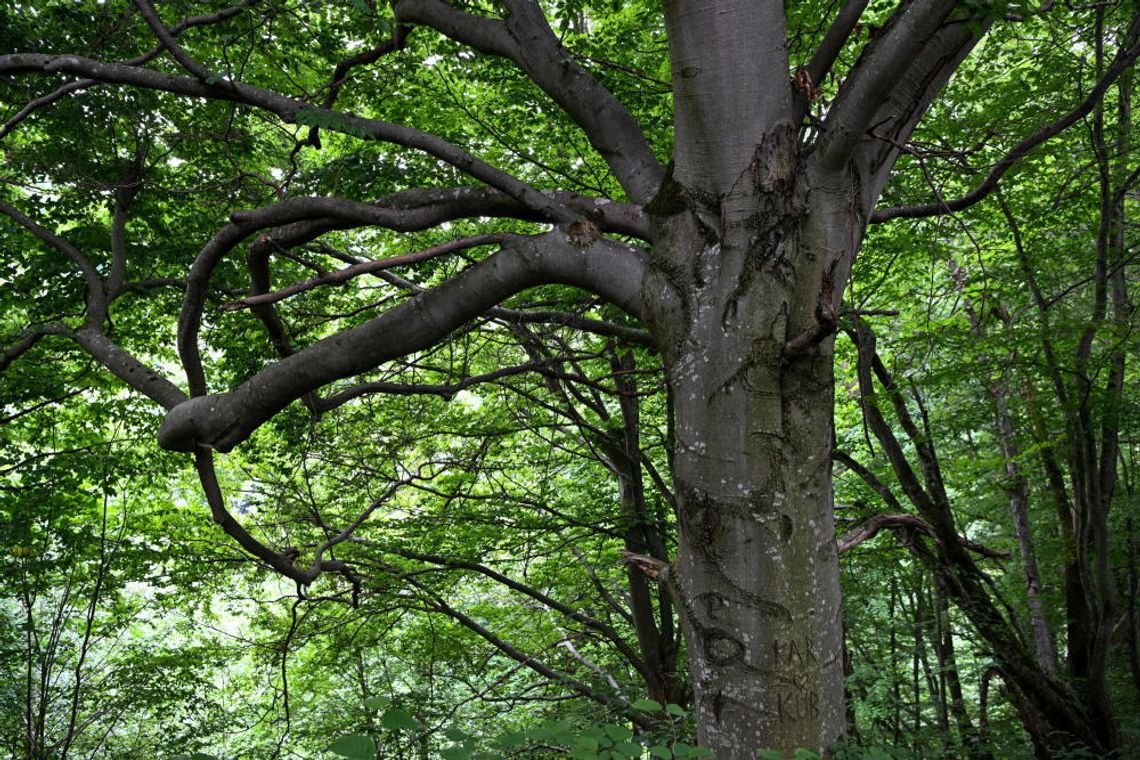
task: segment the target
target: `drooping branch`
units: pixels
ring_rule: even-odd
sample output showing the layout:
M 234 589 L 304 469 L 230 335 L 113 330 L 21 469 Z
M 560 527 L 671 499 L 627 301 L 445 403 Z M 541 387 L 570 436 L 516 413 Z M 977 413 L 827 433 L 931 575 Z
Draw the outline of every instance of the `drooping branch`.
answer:
M 914 206 L 897 206 L 876 210 L 871 217 L 871 223 L 879 223 L 898 218 L 915 218 L 935 216 L 958 212 L 970 207 L 982 200 L 997 188 L 1002 177 L 1019 161 L 1030 153 L 1033 149 L 1060 134 L 1089 114 L 1103 98 L 1108 89 L 1140 56 L 1140 41 L 1135 41 L 1137 32 L 1133 31 L 1128 38 L 1133 41 L 1130 47 L 1120 49 L 1114 62 L 1104 73 L 1083 101 L 1072 111 L 1042 127 L 1021 141 L 996 163 L 982 182 L 975 188 L 959 198 Z
M 513 294 L 541 284 L 559 283 L 589 289 L 636 316 L 640 310 L 640 289 L 645 256 L 634 249 L 601 238 L 588 247 L 580 248 L 561 230 L 532 238 L 511 237 L 504 249 L 434 289 L 418 295 L 362 325 L 323 340 L 261 371 L 233 392 L 193 399 L 168 415 L 159 432 L 160 445 L 175 450 L 191 450 L 197 445 L 209 445 L 227 452 L 263 423 L 293 400 L 333 380 L 352 376 L 378 366 L 382 362 L 427 348 L 470 319 L 475 318 Z
M 508 588 L 531 598 L 574 621 L 599 633 L 617 649 L 636 670 L 647 677 L 647 669 L 637 652 L 609 625 L 553 598 L 537 589 L 513 579 L 487 566 L 480 563 L 423 553 L 386 545 L 382 550 L 398 556 L 447 568 L 465 570 L 478 573 Z
M 205 448 L 199 448 L 195 453 L 196 468 L 214 521 L 246 551 L 282 575 L 293 580 L 301 587 L 310 585 L 324 572 L 338 572 L 352 584 L 354 605 L 358 597 L 362 579 L 349 565 L 339 560 L 315 559 L 312 567 L 305 571 L 296 567 L 290 557 L 267 546 L 248 532 L 242 524 L 233 517 L 226 507 L 225 500 L 214 468 L 212 452 Z
M 98 79 L 83 79 L 63 85 L 50 93 L 31 101 L 0 127 L 0 141 L 20 123 L 37 110 L 55 103 L 73 94 L 100 84 Z M 170 35 L 175 38 L 187 29 L 219 23 L 239 14 L 259 0 L 243 0 L 233 6 L 214 13 L 198 15 L 186 18 L 169 28 Z M 144 54 L 122 62 L 123 64 L 140 66 L 154 59 L 164 51 L 165 47 L 161 44 Z
M 446 615 L 485 640 L 505 655 L 543 676 L 551 682 L 562 684 L 578 694 L 607 706 L 622 710 L 634 722 L 646 728 L 652 727 L 646 715 L 629 709 L 626 703 L 618 697 L 596 690 L 584 683 L 554 669 L 533 655 L 526 654 L 461 611 L 453 607 L 423 584 L 407 574 L 401 574 L 404 580 L 430 597 L 435 610 Z
M 554 34 L 538 3 L 528 0 L 512 0 L 507 3 L 508 16 L 501 21 L 467 13 L 437 0 L 397 0 L 394 7 L 398 20 L 429 26 L 449 37 L 483 52 L 512 60 L 580 126 L 592 145 L 605 160 L 634 203 L 647 202 L 657 190 L 664 170 L 654 156 L 636 120 L 616 98 L 580 65 Z
M 32 73 L 70 74 L 103 82 L 127 85 L 185 96 L 231 101 L 273 113 L 287 123 L 298 123 L 298 117 L 304 110 L 309 118 L 301 117 L 302 121 L 319 120 L 329 129 L 365 139 L 385 142 L 426 153 L 485 183 L 502 191 L 526 207 L 542 212 L 559 221 L 572 221 L 578 216 L 530 185 L 478 158 L 467 151 L 432 133 L 376 119 L 371 119 L 310 106 L 299 100 L 262 88 L 236 81 L 207 76 L 206 80 L 169 74 L 140 67 L 99 61 L 75 55 L 55 55 L 22 53 L 0 56 L 0 75 Z

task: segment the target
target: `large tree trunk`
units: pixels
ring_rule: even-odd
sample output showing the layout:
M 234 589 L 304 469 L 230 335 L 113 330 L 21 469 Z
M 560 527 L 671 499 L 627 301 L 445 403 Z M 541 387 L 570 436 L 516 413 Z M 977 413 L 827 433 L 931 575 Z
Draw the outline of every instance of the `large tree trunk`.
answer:
M 834 313 L 834 262 L 860 235 L 835 222 L 843 216 L 808 210 L 808 169 L 799 166 L 792 128 L 783 122 L 760 136 L 734 181 L 710 204 L 709 196 L 671 177 L 650 207 L 657 229 L 651 273 L 647 276 L 645 311 L 663 354 L 675 410 L 674 476 L 682 536 L 670 580 L 678 597 L 689 656 L 700 741 L 724 759 L 751 758 L 763 747 L 790 753 L 800 746 L 823 752 L 844 730 L 842 635 L 838 561 L 834 531 L 830 463 L 832 440 L 832 344 L 826 315 Z M 822 183 L 812 198 L 826 208 L 830 195 Z
M 724 758 L 750 757 L 764 744 L 788 752 L 797 747 L 824 748 L 844 731 L 841 612 L 830 481 L 830 357 L 823 357 L 781 372 L 776 335 L 755 337 L 756 349 L 735 369 L 719 360 L 724 345 L 714 341 L 699 345 L 671 375 L 677 397 L 678 449 L 676 468 L 682 539 L 678 548 L 675 581 L 681 600 L 702 743 Z

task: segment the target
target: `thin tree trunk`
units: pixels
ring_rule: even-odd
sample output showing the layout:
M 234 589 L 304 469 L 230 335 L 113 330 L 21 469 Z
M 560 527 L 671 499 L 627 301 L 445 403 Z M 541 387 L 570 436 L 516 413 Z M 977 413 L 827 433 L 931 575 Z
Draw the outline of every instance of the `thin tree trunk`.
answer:
M 1008 407 L 1008 395 L 1006 385 L 1000 380 L 995 380 L 989 384 L 990 395 L 994 403 L 998 436 L 1001 447 L 1007 481 L 1005 488 L 1008 498 L 1014 532 L 1018 542 L 1022 568 L 1026 583 L 1025 591 L 1036 656 L 1045 670 L 1051 674 L 1056 673 L 1057 667 L 1050 629 L 1045 612 L 1040 571 L 1038 566 L 1028 511 L 1029 503 L 1028 483 L 1021 471 L 1020 459 L 1021 453 L 1016 438 L 1016 427 Z

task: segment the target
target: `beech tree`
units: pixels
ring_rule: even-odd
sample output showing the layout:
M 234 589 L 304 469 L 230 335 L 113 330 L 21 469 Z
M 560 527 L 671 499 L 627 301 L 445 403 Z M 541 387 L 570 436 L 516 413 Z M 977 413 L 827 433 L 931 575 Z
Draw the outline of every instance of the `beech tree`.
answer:
M 660 634 L 675 605 L 683 632 L 700 741 L 723 758 L 753 758 L 759 748 L 827 750 L 844 733 L 843 642 L 832 477 L 833 341 L 842 320 L 856 320 L 864 396 L 873 396 L 873 340 L 842 297 L 869 224 L 961 211 L 988 196 L 1020 158 L 1088 115 L 1140 54 L 1140 21 L 1126 15 L 1103 28 L 1107 53 L 1094 85 L 1051 121 L 1024 127 L 971 192 L 909 205 L 880 205 L 915 132 L 957 69 L 993 29 L 1049 17 L 1051 5 L 914 0 L 894 4 L 668 0 L 661 8 L 583 3 L 395 1 L 389 8 L 261 1 L 192 9 L 139 1 L 43 9 L 13 6 L 0 62 L 10 171 L 0 209 L 25 237 L 70 263 L 37 269 L 52 286 L 0 358 L 3 370 L 46 340 L 65 339 L 164 412 L 156 437 L 163 448 L 192 455 L 212 517 L 244 551 L 304 589 L 340 577 L 358 594 L 368 570 L 340 553 L 376 507 L 332 527 L 303 548 L 272 545 L 246 526 L 217 473 L 217 460 L 299 405 L 318 423 L 374 394 L 454 394 L 483 378 L 467 376 L 441 386 L 372 376 L 388 367 L 404 368 L 488 318 L 515 325 L 551 322 L 649 347 L 658 354 L 669 401 L 668 491 L 680 526 L 675 553 L 648 534 L 630 540 L 631 598 L 659 622 L 638 627 L 642 655 L 656 651 L 648 692 L 668 700 L 677 653 Z M 1062 733 L 1097 751 L 1112 750 L 1116 734 L 1090 717 L 1075 689 L 1011 635 L 995 653 L 1022 699 Z M 933 469 L 919 485 L 886 423 L 868 406 L 875 433 L 891 453 L 947 567 L 940 580 L 953 600 L 989 600 Z M 402 296 L 364 304 L 301 335 L 278 312 L 287 298 L 378 275 Z M 637 440 L 636 388 L 626 385 L 615 436 L 600 440 L 635 515 L 644 462 Z M 83 143 L 91 183 L 72 165 L 45 180 L 36 145 L 65 138 L 33 126 L 54 111 L 108 135 Z M 117 324 L 123 303 L 169 285 L 183 290 L 173 350 L 140 342 L 148 318 Z M 152 201 L 185 160 L 173 161 L 185 141 L 216 146 L 203 160 L 237 174 L 230 191 L 211 183 L 222 170 L 202 171 L 203 188 L 182 194 L 194 217 Z M 447 88 L 455 71 L 472 72 L 456 86 L 494 94 L 505 115 L 445 121 L 424 97 Z M 258 319 L 275 357 L 227 354 L 226 331 L 248 311 Z M 589 294 L 577 313 L 518 307 L 514 297 L 557 284 Z M 501 373 L 538 372 L 557 384 L 551 360 L 520 331 L 509 330 L 530 359 Z M 610 15 L 619 38 L 593 51 L 591 28 Z M 243 245 L 248 291 L 234 294 L 229 273 Z M 365 260 L 327 242 L 349 239 L 385 254 Z M 971 622 L 996 629 L 998 609 L 974 606 Z M 313 272 L 289 285 L 273 284 L 294 263 Z M 614 353 L 614 377 L 629 377 L 637 365 Z M 433 244 L 406 251 L 399 242 L 431 232 Z M 929 462 L 919 433 L 907 428 L 921 460 Z M 392 274 L 396 267 L 418 268 L 418 280 Z M 228 298 L 222 309 L 207 309 L 220 292 Z M 651 601 L 646 574 L 662 589 Z M 53 12 L 69 21 L 53 34 Z

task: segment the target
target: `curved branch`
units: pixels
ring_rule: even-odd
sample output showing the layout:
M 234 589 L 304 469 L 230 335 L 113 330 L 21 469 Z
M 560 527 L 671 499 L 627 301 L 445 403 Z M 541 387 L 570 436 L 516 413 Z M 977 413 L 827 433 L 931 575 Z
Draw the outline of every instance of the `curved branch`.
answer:
M 935 529 L 928 522 L 917 516 L 903 513 L 879 513 L 868 518 L 836 540 L 838 553 L 842 554 L 875 536 L 884 529 L 895 531 L 907 530 L 920 532 L 938 541 Z M 1011 555 L 1007 552 L 990 549 L 981 544 L 959 537 L 957 541 L 965 547 L 983 556 L 993 559 L 1009 559 Z
M 87 324 L 92 325 L 101 324 L 106 316 L 107 300 L 102 281 L 89 259 L 68 241 L 47 229 L 8 204 L 0 200 L 0 213 L 8 216 L 34 236 L 62 253 L 78 267 L 84 278 L 88 294 L 87 303 Z
M 308 571 L 297 568 L 289 557 L 270 548 L 258 540 L 241 525 L 226 508 L 224 499 L 214 467 L 212 452 L 200 447 L 196 452 L 196 468 L 214 521 L 247 552 L 281 574 L 296 581 L 299 586 L 309 586 L 324 572 L 339 572 L 353 585 L 353 605 L 355 606 L 362 580 L 349 565 L 338 560 L 315 559 L 312 567 Z
M 49 335 L 58 334 L 70 336 L 72 331 L 64 325 L 58 324 L 39 325 L 28 331 L 7 348 L 0 352 L 0 372 L 5 371 L 12 362 L 31 349 L 43 338 Z
M 166 26 L 149 0 L 134 0 L 135 5 L 146 22 L 162 45 L 179 64 L 196 78 L 204 82 L 210 79 L 210 72 L 200 63 L 191 57 L 177 42 L 171 32 Z
M 399 0 L 393 4 L 397 17 L 402 21 L 430 26 L 446 36 L 483 52 L 512 60 L 581 127 L 591 144 L 605 160 L 631 199 L 637 203 L 645 203 L 656 193 L 664 174 L 636 120 L 611 92 L 580 66 L 555 35 L 539 5 L 531 0 L 509 0 L 507 19 L 500 21 L 461 11 L 437 0 Z
M 373 225 L 399 232 L 419 231 L 454 219 L 480 216 L 509 217 L 547 221 L 555 220 L 492 188 L 423 188 L 400 191 L 369 204 L 334 198 L 294 198 L 272 206 L 231 214 L 231 223 L 217 232 L 196 257 L 188 275 L 178 328 L 178 350 L 188 377 L 191 393 L 196 396 L 206 394 L 206 384 L 197 345 L 198 332 L 212 273 L 223 257 L 246 237 L 260 230 L 277 227 L 272 233 L 260 237 L 250 246 L 251 268 L 260 266 L 256 260 L 280 249 L 304 244 L 331 230 Z M 642 211 L 634 206 L 560 192 L 554 196 L 589 218 L 598 220 L 599 228 L 648 237 L 648 226 Z
M 870 223 L 879 223 L 898 218 L 915 218 L 935 216 L 961 211 L 979 202 L 998 187 L 999 182 L 1006 172 L 1034 148 L 1060 134 L 1092 111 L 1101 100 L 1108 89 L 1140 56 L 1140 41 L 1119 52 L 1117 58 L 1078 107 L 1056 120 L 1044 126 L 1021 141 L 993 166 L 983 182 L 960 198 L 914 206 L 898 206 L 876 210 L 871 217 Z
M 226 452 L 247 438 L 255 429 L 295 399 L 331 381 L 365 372 L 388 360 L 427 348 L 466 322 L 518 292 L 538 285 L 559 283 L 583 288 L 598 294 L 636 316 L 640 310 L 640 288 L 646 257 L 634 249 L 601 239 L 586 248 L 578 248 L 570 235 L 557 231 L 533 238 L 513 237 L 502 250 L 432 290 L 420 294 L 364 324 L 325 339 L 265 369 L 230 393 L 195 398 L 169 413 L 159 432 L 159 444 L 168 449 L 188 451 L 205 444 Z

